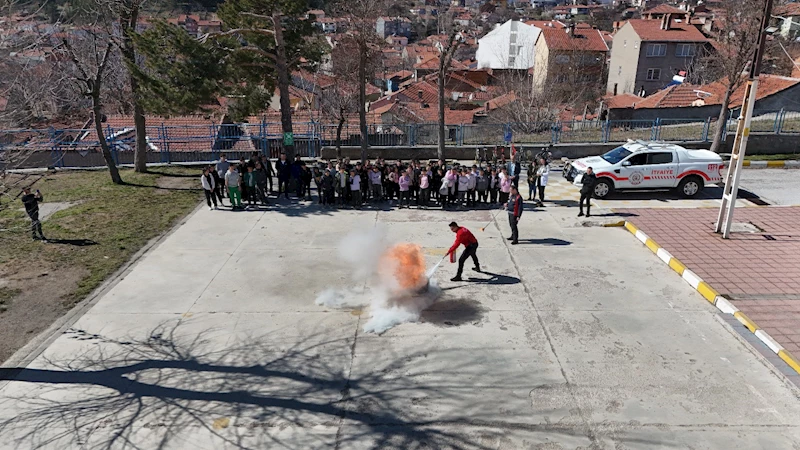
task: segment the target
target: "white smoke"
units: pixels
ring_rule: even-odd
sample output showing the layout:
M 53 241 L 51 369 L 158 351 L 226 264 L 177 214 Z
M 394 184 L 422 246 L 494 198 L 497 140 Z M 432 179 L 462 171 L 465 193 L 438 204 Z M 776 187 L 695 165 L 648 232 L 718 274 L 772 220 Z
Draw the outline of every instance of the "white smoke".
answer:
M 391 274 L 395 272 L 392 267 L 380 269 L 380 264 L 388 264 L 380 259 L 390 245 L 383 228 L 376 227 L 368 231 L 351 233 L 340 242 L 338 253 L 340 259 L 352 268 L 353 281 L 359 286 L 353 288 L 327 289 L 319 294 L 316 300 L 317 305 L 338 309 L 369 307 L 369 320 L 365 323 L 363 331 L 380 334 L 400 324 L 418 321 L 422 311 L 431 306 L 442 293 L 435 280 L 431 278 L 439 264 L 425 274 L 429 279 L 428 289 L 423 292 L 398 294 L 401 290 L 397 281 Z

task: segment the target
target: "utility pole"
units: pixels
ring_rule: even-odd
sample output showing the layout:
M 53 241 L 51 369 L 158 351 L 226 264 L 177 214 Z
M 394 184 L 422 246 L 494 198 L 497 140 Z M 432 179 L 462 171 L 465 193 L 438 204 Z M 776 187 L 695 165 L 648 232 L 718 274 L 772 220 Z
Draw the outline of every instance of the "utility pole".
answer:
M 767 30 L 771 16 L 773 4 L 773 0 L 765 0 L 765 7 L 761 23 L 761 29 L 754 58 L 750 66 L 749 76 L 739 117 L 732 152 L 731 165 L 726 176 L 725 188 L 715 229 L 715 233 L 722 233 L 723 239 L 729 239 L 737 197 L 739 183 L 748 141 L 758 85 L 758 78 L 760 74 L 762 58 L 764 52 L 767 35 Z

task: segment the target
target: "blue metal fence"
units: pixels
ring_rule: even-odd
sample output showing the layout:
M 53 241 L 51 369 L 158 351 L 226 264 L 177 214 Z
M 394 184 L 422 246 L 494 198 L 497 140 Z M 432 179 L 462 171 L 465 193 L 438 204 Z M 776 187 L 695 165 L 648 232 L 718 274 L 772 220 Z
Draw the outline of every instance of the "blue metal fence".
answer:
M 445 138 L 447 146 L 492 146 L 513 143 L 518 145 L 583 144 L 622 142 L 628 139 L 655 140 L 678 142 L 696 141 L 706 142 L 712 139 L 717 121 L 705 119 L 676 119 L 593 121 L 564 121 L 521 123 L 484 123 L 447 125 Z M 152 125 L 147 126 L 148 162 L 187 162 L 216 160 L 223 151 L 231 159 L 247 157 L 255 151 L 276 158 L 282 148 L 283 134 L 279 123 L 248 123 L 205 125 Z M 30 152 L 31 165 L 74 166 L 103 165 L 95 129 L 51 129 L 0 130 L 0 164 L 14 152 Z M 369 145 L 383 147 L 436 145 L 438 141 L 438 123 L 417 124 L 369 124 L 367 132 Z M 336 145 L 338 123 L 303 122 L 293 124 L 295 148 L 301 156 L 318 157 L 322 147 Z M 781 111 L 756 111 L 751 128 L 754 133 L 800 134 L 800 112 Z M 103 131 L 112 151 L 112 156 L 118 164 L 132 164 L 135 145 L 134 128 L 105 126 Z M 361 132 L 357 125 L 344 123 L 339 134 L 342 146 L 358 146 L 361 142 Z M 735 132 L 738 116 L 736 112 L 731 114 L 726 127 L 728 133 Z

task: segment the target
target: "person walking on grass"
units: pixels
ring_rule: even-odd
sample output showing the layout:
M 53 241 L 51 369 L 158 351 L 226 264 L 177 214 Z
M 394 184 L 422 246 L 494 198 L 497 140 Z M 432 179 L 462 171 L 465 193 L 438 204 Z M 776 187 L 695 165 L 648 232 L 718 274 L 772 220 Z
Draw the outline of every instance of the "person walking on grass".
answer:
M 201 179 L 201 183 L 206 199 L 207 204 L 210 210 L 214 210 L 218 209 L 217 199 L 215 193 L 217 192 L 216 188 L 217 186 L 214 177 L 210 173 L 211 171 L 209 167 L 203 168 Z
M 464 245 L 465 248 L 460 257 L 458 262 L 459 264 L 457 274 L 451 281 L 462 281 L 462 275 L 465 261 L 470 257 L 472 258 L 474 265 L 473 271 L 481 272 L 480 264 L 476 252 L 478 248 L 478 242 L 474 235 L 465 227 L 461 227 L 454 221 L 449 224 L 450 229 L 456 234 L 456 239 L 454 243 L 447 253 L 450 257 L 450 262 L 455 262 L 455 252 L 460 245 Z
M 592 194 L 593 194 L 596 182 L 596 176 L 593 171 L 593 167 L 588 167 L 581 180 L 580 200 L 579 205 L 580 210 L 578 217 L 584 216 L 583 207 L 585 201 L 586 204 L 586 217 L 591 217 L 590 211 Z
M 47 238 L 43 234 L 42 225 L 39 219 L 39 203 L 43 201 L 43 197 L 39 189 L 32 195 L 30 188 L 27 187 L 23 189 L 23 195 L 21 199 L 24 205 L 26 212 L 31 220 L 31 231 L 33 240 L 41 240 L 46 242 Z
M 240 175 L 234 166 L 230 166 L 229 169 L 224 178 L 232 209 L 241 209 L 242 207 L 241 193 L 239 185 L 240 185 Z
M 512 186 L 510 190 L 510 195 L 505 207 L 508 213 L 509 222 L 512 232 L 511 237 L 507 239 L 510 240 L 512 245 L 518 245 L 518 223 L 521 217 L 523 209 L 523 199 L 516 187 Z

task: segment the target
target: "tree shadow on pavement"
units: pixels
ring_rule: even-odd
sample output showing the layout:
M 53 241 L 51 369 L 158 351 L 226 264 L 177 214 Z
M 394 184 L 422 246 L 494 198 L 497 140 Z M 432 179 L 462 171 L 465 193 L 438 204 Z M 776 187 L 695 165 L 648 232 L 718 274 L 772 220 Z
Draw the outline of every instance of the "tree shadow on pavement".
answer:
M 4 386 L 0 419 L 0 433 L 17 448 L 200 448 L 399 448 L 445 448 L 482 449 L 497 448 L 490 436 L 504 437 L 510 433 L 521 433 L 529 439 L 545 432 L 550 439 L 594 438 L 588 424 L 562 425 L 530 422 L 529 417 L 534 411 L 526 400 L 512 410 L 498 404 L 498 396 L 530 391 L 535 386 L 512 370 L 475 364 L 474 355 L 495 352 L 488 348 L 462 349 L 419 344 L 399 350 L 395 347 L 370 347 L 348 332 L 333 336 L 315 331 L 288 338 L 283 330 L 260 336 L 234 333 L 221 341 L 218 330 L 204 326 L 199 334 L 180 326 L 190 318 L 166 322 L 139 337 L 114 338 L 71 328 L 66 334 L 73 340 L 68 359 L 37 361 L 36 368 L 0 368 L 0 380 L 12 380 Z M 565 389 L 564 383 L 557 382 L 537 387 L 542 389 Z M 366 348 L 365 358 L 355 358 L 357 344 Z M 475 386 L 480 386 L 481 395 L 476 395 Z

